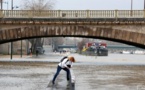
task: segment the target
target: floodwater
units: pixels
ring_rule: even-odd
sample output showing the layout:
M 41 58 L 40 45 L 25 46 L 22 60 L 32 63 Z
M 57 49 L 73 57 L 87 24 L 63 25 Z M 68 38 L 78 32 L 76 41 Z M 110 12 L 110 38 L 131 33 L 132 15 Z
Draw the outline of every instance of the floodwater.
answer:
M 77 62 L 73 65 L 73 70 L 75 77 L 76 82 L 75 83 L 75 90 L 126 90 L 145 90 L 145 55 L 121 54 L 109 54 L 109 56 L 105 57 L 84 56 L 76 54 L 70 54 L 75 57 Z M 43 62 L 0 62 L 0 90 L 50 90 L 47 87 L 49 81 L 52 77 L 52 76 L 55 72 L 57 64 L 55 61 L 55 63 L 45 62 L 47 61 Z M 56 54 L 56 57 L 54 54 L 50 56 L 51 55 L 45 54 L 47 55 L 39 56 L 40 61 L 42 56 L 46 61 L 46 57 L 49 62 L 49 58 L 58 61 L 63 56 Z M 64 90 L 58 88 L 54 90 Z M 61 73 L 64 77 L 63 73 Z M 37 58 L 36 56 L 34 59 Z
M 145 66 L 130 66 L 116 65 L 112 65 L 102 66 L 104 65 L 96 66 L 92 66 L 88 65 L 86 66 L 76 66 L 75 65 L 74 70 L 76 77 L 76 90 L 83 90 L 81 89 L 90 90 L 141 90 L 137 88 L 140 86 L 141 86 L 141 88 L 145 87 L 145 81 L 144 83 L 145 77 L 145 72 L 144 70 Z M 140 89 L 143 90 L 145 89 Z M 77 69 L 77 73 L 76 71 Z

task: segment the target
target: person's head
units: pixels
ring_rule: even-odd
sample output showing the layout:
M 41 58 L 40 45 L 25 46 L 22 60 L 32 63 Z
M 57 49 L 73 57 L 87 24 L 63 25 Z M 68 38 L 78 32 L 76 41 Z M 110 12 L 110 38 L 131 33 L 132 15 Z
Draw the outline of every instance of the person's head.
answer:
M 75 57 L 70 56 L 70 57 L 67 58 L 72 62 L 76 62 L 74 58 Z

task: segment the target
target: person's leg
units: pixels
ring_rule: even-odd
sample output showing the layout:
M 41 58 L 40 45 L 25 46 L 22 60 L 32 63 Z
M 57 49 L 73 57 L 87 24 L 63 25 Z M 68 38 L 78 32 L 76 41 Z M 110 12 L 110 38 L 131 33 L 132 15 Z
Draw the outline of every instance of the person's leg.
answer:
M 60 72 L 62 68 L 59 66 L 58 65 L 57 70 L 53 78 L 52 83 L 55 84 L 55 80 L 58 75 Z
M 64 71 L 65 69 L 67 76 L 66 74 L 67 78 L 67 81 L 71 80 L 70 79 L 70 70 L 66 68 L 63 68 Z

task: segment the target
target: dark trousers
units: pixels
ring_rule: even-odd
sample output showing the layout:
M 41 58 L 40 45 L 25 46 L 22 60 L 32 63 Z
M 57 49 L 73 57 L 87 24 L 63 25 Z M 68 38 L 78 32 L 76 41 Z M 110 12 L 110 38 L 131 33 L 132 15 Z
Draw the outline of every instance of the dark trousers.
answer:
M 58 76 L 61 70 L 62 69 L 65 71 L 66 71 L 66 77 L 68 82 L 69 80 L 70 70 L 66 68 L 62 68 L 58 65 L 57 68 L 57 70 L 53 78 L 52 82 L 54 85 L 56 77 Z

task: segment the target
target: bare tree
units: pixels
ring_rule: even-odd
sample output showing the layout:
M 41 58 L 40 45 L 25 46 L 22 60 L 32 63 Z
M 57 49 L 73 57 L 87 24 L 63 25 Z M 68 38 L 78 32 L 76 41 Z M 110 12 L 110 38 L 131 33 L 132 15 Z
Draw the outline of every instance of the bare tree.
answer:
M 53 51 L 58 50 L 58 45 L 62 45 L 64 42 L 64 41 L 63 37 L 53 37 L 52 40 Z
M 78 48 L 81 53 L 81 49 L 82 50 L 84 45 L 88 42 L 89 42 L 89 39 L 85 38 L 83 38 L 82 41 L 81 40 L 78 44 Z
M 56 0 L 24 0 L 23 2 L 24 6 L 23 4 L 23 9 L 30 10 L 51 10 L 53 8 L 55 1 Z
M 56 0 L 24 0 L 23 3 L 22 7 L 23 5 L 22 9 L 29 10 L 39 10 L 40 11 L 45 10 L 49 10 L 53 8 L 54 4 L 54 1 Z M 36 47 L 42 47 L 44 42 L 44 39 L 40 38 L 35 38 L 37 39 L 30 39 L 31 45 L 32 45 L 31 47 L 33 54 L 36 50 Z

